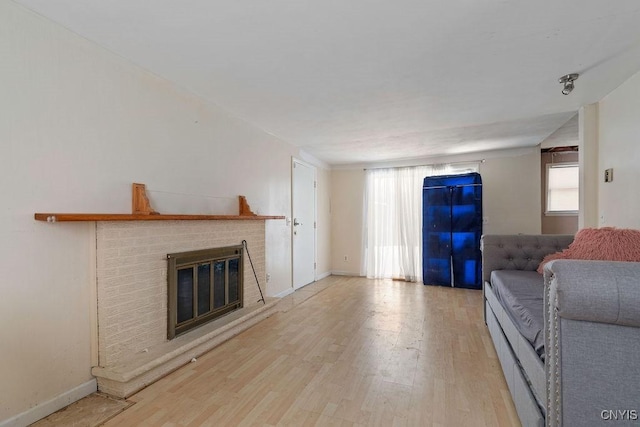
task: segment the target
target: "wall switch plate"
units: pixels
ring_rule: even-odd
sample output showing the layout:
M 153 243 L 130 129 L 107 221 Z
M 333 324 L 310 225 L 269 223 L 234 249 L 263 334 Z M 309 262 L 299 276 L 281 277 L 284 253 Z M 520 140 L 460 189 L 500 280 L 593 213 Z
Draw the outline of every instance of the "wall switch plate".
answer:
M 604 175 L 604 181 L 607 182 L 612 182 L 613 180 L 613 168 L 608 168 L 610 169 L 606 169 Z

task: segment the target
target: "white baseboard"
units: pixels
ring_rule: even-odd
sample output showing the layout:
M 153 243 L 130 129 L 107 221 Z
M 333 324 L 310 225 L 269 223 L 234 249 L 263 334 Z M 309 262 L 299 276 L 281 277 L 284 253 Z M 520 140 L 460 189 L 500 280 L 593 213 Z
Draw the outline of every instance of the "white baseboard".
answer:
M 45 402 L 38 404 L 34 407 L 13 417 L 0 422 L 0 427 L 22 427 L 27 426 L 65 407 L 72 403 L 85 397 L 97 391 L 97 383 L 95 378 L 89 381 L 63 393 Z
M 316 276 L 316 281 L 321 280 L 325 278 L 330 276 L 333 273 L 330 271 L 323 273 Z
M 315 283 L 315 279 L 313 282 L 310 282 L 306 284 L 302 285 L 299 287 L 294 289 L 294 291 L 295 291 L 305 288 L 307 286 L 311 285 Z
M 293 293 L 294 291 L 294 289 L 293 288 L 289 288 L 273 296 L 277 298 L 282 298 Z
M 343 271 L 332 271 L 331 274 L 333 275 L 344 276 L 363 277 L 365 276 L 362 276 L 358 273 Z

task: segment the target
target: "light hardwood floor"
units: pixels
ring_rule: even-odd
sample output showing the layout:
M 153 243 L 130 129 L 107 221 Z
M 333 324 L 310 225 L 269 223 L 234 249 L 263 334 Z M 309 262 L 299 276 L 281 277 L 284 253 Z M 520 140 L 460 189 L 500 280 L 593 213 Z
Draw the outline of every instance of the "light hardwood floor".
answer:
M 359 426 L 518 426 L 519 422 L 482 316 L 482 291 L 435 287 L 409 283 L 333 276 L 311 285 L 322 291 L 303 301 L 294 294 L 282 302 L 288 311 L 276 314 L 131 397 L 135 404 L 108 422 L 104 426 Z

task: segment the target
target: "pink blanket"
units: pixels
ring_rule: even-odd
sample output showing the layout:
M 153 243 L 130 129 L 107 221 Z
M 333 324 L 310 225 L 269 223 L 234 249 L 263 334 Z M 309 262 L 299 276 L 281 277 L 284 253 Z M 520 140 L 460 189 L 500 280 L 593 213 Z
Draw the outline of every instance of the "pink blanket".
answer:
M 541 262 L 537 270 L 539 273 L 543 273 L 543 268 L 546 263 L 553 260 L 560 259 L 602 260 L 615 261 L 640 262 L 640 230 L 626 229 L 619 229 L 612 227 L 604 227 L 599 229 L 591 228 L 586 228 L 578 231 L 573 242 L 563 251 L 548 255 Z

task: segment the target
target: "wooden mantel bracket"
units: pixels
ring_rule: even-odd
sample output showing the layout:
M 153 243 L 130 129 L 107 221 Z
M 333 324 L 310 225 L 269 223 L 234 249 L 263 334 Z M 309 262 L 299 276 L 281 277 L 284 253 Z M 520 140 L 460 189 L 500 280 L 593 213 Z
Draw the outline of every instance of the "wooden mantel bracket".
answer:
M 245 196 L 240 195 L 239 198 L 239 216 L 257 216 L 257 214 L 253 212 L 252 211 L 249 205 L 246 200 Z
M 137 215 L 158 215 L 159 213 L 153 210 L 150 204 L 150 202 L 146 194 L 146 188 L 145 184 L 133 183 L 132 186 L 132 214 Z

